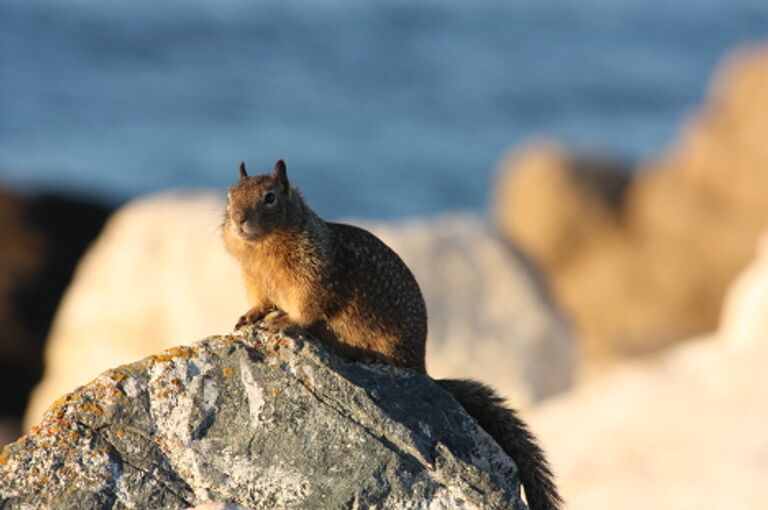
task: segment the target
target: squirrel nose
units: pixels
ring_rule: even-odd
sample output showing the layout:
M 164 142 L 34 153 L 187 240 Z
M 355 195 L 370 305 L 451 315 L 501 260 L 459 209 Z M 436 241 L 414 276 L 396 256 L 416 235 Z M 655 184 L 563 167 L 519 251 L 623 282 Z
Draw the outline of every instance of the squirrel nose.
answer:
M 245 219 L 245 213 L 241 210 L 237 210 L 232 213 L 232 218 L 235 223 L 239 225 L 243 223 Z

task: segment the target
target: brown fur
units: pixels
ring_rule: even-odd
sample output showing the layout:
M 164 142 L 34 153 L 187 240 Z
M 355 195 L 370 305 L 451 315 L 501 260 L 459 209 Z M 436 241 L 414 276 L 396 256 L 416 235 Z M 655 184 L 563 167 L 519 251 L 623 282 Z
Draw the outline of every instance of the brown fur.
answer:
M 415 278 L 397 254 L 371 233 L 357 227 L 322 221 L 305 203 L 300 193 L 288 183 L 284 162 L 278 161 L 271 175 L 248 176 L 243 164 L 240 169 L 241 178 L 229 191 L 223 231 L 224 242 L 228 250 L 241 264 L 251 309 L 240 318 L 237 327 L 260 320 L 273 309 L 282 312 L 288 323 L 305 328 L 334 350 L 356 359 L 385 361 L 399 366 L 425 372 L 425 349 L 427 330 L 426 306 Z M 556 510 L 560 500 L 542 452 L 525 426 L 492 390 L 474 381 L 438 380 L 519 465 L 521 478 L 533 510 Z
M 248 296 L 252 307 L 241 319 L 240 325 L 260 320 L 273 308 L 285 313 L 290 322 L 307 329 L 345 354 L 360 358 L 376 358 L 401 366 L 425 372 L 426 310 L 418 285 L 409 269 L 393 251 L 369 232 L 353 226 L 324 222 L 307 207 L 298 191 L 288 186 L 287 190 L 281 189 L 278 177 L 274 174 L 242 178 L 230 191 L 223 232 L 226 247 L 241 263 Z M 274 195 L 275 201 L 270 207 L 263 201 L 268 192 Z M 239 225 L 235 217 L 243 219 Z

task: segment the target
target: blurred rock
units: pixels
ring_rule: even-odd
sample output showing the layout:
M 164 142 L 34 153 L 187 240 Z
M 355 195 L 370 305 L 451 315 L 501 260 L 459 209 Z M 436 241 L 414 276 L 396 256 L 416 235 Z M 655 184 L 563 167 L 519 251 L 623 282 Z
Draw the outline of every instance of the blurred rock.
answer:
M 22 422 L 21 417 L 10 416 L 0 417 L 0 448 L 4 445 L 14 441 L 22 435 Z
M 494 205 L 495 220 L 507 238 L 517 241 L 547 275 L 557 299 L 574 322 L 588 361 L 600 361 L 622 355 L 652 353 L 678 340 L 714 329 L 727 285 L 749 261 L 758 234 L 768 223 L 768 142 L 768 46 L 739 51 L 725 61 L 717 75 L 707 101 L 683 129 L 678 141 L 663 157 L 635 169 L 632 180 L 624 184 L 599 164 L 594 171 L 572 163 L 573 157 L 544 144 L 515 154 L 502 165 Z M 572 185 L 574 181 L 583 181 L 586 174 L 588 182 L 605 181 L 599 186 Z
M 219 231 L 224 203 L 217 194 L 178 194 L 139 199 L 117 212 L 81 263 L 59 311 L 46 351 L 47 374 L 35 392 L 27 416 L 27 424 L 36 422 L 50 402 L 109 367 L 134 360 L 193 338 L 231 330 L 240 315 L 248 308 L 238 266 L 224 250 Z M 367 225 L 396 250 L 413 269 L 426 295 L 431 331 L 427 359 L 428 370 L 434 377 L 472 377 L 495 386 L 519 408 L 570 386 L 575 366 L 573 343 L 569 331 L 522 260 L 489 233 L 481 221 L 464 215 L 393 225 Z
M 95 377 L 107 368 L 134 361 L 193 338 L 201 338 L 222 331 L 230 331 L 247 306 L 244 290 L 236 263 L 224 250 L 219 231 L 224 206 L 218 197 L 205 194 L 172 194 L 136 200 L 121 208 L 110 218 L 101 235 L 82 259 L 58 311 L 45 351 L 46 374 L 33 393 L 25 419 L 26 427 L 38 421 L 47 407 L 63 394 Z
M 768 345 L 768 230 L 762 236 L 759 246 L 758 256 L 742 273 L 731 286 L 727 294 L 719 330 L 721 338 L 737 348 L 746 347 L 753 345 Z
M 565 149 L 552 141 L 541 140 L 528 143 L 508 157 L 510 163 L 503 168 L 494 187 L 493 214 L 501 231 L 518 244 L 539 264 L 546 268 L 559 270 L 568 265 L 574 253 L 583 249 L 606 230 L 612 231 L 620 228 L 620 212 L 624 204 L 625 193 L 630 180 L 629 165 L 606 157 L 569 154 Z
M 429 326 L 427 349 L 427 369 L 434 378 L 471 378 L 493 385 L 519 408 L 569 388 L 573 381 L 577 364 L 575 346 L 568 327 L 553 304 L 537 274 L 513 248 L 493 235 L 481 219 L 472 215 L 453 214 L 430 219 L 390 224 L 361 223 L 401 255 L 418 280 L 427 303 Z
M 649 500 L 636 495 L 651 491 L 654 509 L 664 510 L 763 509 L 768 498 L 768 486 L 765 482 L 768 464 L 768 386 L 765 382 L 765 368 L 768 364 L 768 344 L 737 350 L 730 349 L 717 339 L 703 339 L 678 346 L 659 360 L 649 364 L 623 362 L 613 367 L 610 372 L 544 404 L 533 413 L 530 422 L 549 454 L 562 494 L 571 510 L 645 509 Z
M 30 434 L 5 448 L 0 456 L 0 507 L 9 509 L 36 508 L 185 508 L 214 501 L 229 502 L 207 508 L 352 508 L 523 508 L 515 464 L 448 393 L 423 374 L 391 367 L 349 362 L 322 349 L 317 342 L 258 327 L 232 335 L 213 337 L 189 346 L 178 347 L 133 364 L 110 370 L 55 404 Z
M 26 406 L 29 392 L 42 375 L 42 350 L 56 308 L 73 272 L 78 259 L 98 233 L 107 217 L 108 209 L 94 202 L 56 195 L 22 195 L 0 187 L 0 307 L 0 388 L 4 388 L 0 396 L 0 445 L 4 444 L 10 435 L 17 436 L 19 422 Z
M 536 408 L 530 420 L 549 454 L 563 494 L 570 509 L 639 509 L 648 507 L 648 500 L 636 495 L 652 486 L 653 508 L 674 510 L 763 509 L 768 498 L 768 486 L 765 482 L 768 464 L 768 385 L 765 381 L 765 370 L 768 364 L 768 253 L 764 251 L 731 288 L 722 325 L 716 334 L 680 345 L 654 361 L 617 363 L 609 371 Z M 578 420 L 579 427 L 570 426 Z

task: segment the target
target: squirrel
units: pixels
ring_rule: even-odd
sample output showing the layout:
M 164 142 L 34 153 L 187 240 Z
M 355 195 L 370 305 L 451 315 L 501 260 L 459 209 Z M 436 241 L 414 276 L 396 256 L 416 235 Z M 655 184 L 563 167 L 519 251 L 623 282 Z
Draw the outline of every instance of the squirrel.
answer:
M 229 189 L 222 230 L 225 247 L 240 263 L 251 308 L 237 322 L 236 329 L 258 322 L 273 311 L 280 311 L 287 323 L 305 329 L 333 350 L 351 359 L 379 361 L 426 373 L 425 350 L 427 331 L 427 309 L 419 286 L 410 270 L 396 253 L 370 232 L 354 226 L 324 221 L 309 208 L 299 191 L 289 183 L 285 162 L 278 159 L 271 174 L 248 176 L 244 162 L 240 162 L 238 182 Z M 520 478 L 531 510 L 558 510 L 562 502 L 544 454 L 525 424 L 491 388 L 477 381 L 444 379 L 435 381 L 453 396 L 518 465 Z

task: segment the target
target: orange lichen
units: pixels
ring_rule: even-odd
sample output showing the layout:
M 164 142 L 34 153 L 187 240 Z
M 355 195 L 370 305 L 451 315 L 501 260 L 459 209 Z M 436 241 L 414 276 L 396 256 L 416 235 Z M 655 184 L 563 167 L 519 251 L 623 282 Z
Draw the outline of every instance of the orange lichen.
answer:
M 151 356 L 148 359 L 155 362 L 165 362 L 170 361 L 176 358 L 192 358 L 196 353 L 196 349 L 189 346 L 178 346 L 167 350 L 160 354 Z
M 69 402 L 70 398 L 71 398 L 72 394 L 65 394 L 59 398 L 52 403 L 48 409 L 48 412 L 54 413 L 60 418 L 63 414 L 62 407 Z
M 79 406 L 82 411 L 91 413 L 96 416 L 102 416 L 104 413 L 103 409 L 98 405 L 92 402 L 84 402 Z
M 118 371 L 113 370 L 108 374 L 111 379 L 116 382 L 119 383 L 126 379 L 127 375 L 125 373 Z
M 224 377 L 226 378 L 230 378 L 234 374 L 234 370 L 233 369 L 229 367 L 225 367 L 222 372 Z

